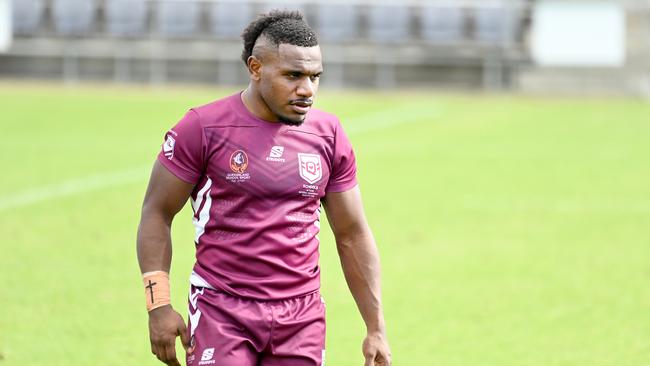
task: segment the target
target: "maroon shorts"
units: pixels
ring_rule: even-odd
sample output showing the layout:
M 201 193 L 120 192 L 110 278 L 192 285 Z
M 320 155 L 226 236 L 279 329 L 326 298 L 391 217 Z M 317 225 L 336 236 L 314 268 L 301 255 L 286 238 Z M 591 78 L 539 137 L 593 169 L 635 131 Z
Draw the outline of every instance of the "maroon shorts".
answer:
M 189 321 L 188 328 L 194 348 L 193 352 L 187 355 L 187 366 L 213 365 L 218 366 L 278 366 L 282 365 L 301 366 L 315 366 L 323 364 L 325 351 L 325 304 L 318 292 L 295 298 L 275 301 L 260 301 L 235 297 L 221 291 L 192 286 L 190 290 L 189 305 Z

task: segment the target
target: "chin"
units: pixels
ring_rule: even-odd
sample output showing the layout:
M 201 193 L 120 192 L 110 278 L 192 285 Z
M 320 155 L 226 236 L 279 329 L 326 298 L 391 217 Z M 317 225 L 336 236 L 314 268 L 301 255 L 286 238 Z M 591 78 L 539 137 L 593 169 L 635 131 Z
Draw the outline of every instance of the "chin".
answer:
M 306 115 L 301 115 L 296 118 L 291 118 L 284 116 L 279 116 L 279 121 L 284 124 L 292 126 L 298 126 L 302 125 L 306 118 Z

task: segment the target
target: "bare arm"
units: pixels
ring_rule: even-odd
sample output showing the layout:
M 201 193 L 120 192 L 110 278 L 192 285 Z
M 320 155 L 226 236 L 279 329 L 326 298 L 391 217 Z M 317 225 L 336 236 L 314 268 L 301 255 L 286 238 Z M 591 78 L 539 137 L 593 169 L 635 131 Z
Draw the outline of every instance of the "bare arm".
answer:
M 192 191 L 193 185 L 185 182 L 176 177 L 156 160 L 153 168 L 143 205 L 137 239 L 137 254 L 141 272 L 147 272 L 157 270 L 162 270 L 169 272 L 172 254 L 172 249 L 170 231 L 173 218 L 183 207 Z
M 334 234 L 345 278 L 367 328 L 367 336 L 363 344 L 363 352 L 366 359 L 365 365 L 391 365 L 391 355 L 386 336 L 381 297 L 379 254 L 371 231 L 365 217 L 359 187 L 351 190 L 339 193 L 328 193 L 324 200 L 324 207 L 332 230 Z
M 140 268 L 142 273 L 159 270 L 169 272 L 172 258 L 172 249 L 170 232 L 173 218 L 181 210 L 192 191 L 193 185 L 185 182 L 176 177 L 156 160 L 153 168 L 143 205 L 137 238 L 137 255 Z M 169 365 L 180 365 L 176 357 L 175 346 L 175 336 L 180 336 L 185 348 L 189 349 L 189 340 L 186 333 L 186 327 L 182 317 L 169 306 L 163 306 L 149 312 L 149 327 L 152 352 L 162 361 Z

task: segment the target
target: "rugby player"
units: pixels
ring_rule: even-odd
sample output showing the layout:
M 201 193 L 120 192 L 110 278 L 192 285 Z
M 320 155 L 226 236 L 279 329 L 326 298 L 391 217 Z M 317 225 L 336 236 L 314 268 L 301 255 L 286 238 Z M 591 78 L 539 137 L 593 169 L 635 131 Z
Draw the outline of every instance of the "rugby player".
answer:
M 361 345 L 366 365 L 391 365 L 391 355 L 387 341 L 381 300 L 379 256 L 373 236 L 366 220 L 356 176 L 356 164 L 352 147 L 335 115 L 312 108 L 322 71 L 321 52 L 316 35 L 299 12 L 274 10 L 255 19 L 243 32 L 244 48 L 242 58 L 249 72 L 250 82 L 244 91 L 191 110 L 168 132 L 153 168 L 143 205 L 137 240 L 137 255 L 142 274 L 149 315 L 149 333 L 152 353 L 167 365 L 180 365 L 175 350 L 175 340 L 179 335 L 186 352 L 186 363 L 192 366 L 211 365 L 226 366 L 323 365 L 325 356 L 325 304 L 320 294 L 319 239 L 321 203 L 333 231 L 345 278 L 367 328 L 367 334 Z M 190 277 L 188 325 L 170 304 L 169 273 L 172 254 L 170 231 L 172 220 L 189 198 L 192 204 L 195 229 L 196 262 Z

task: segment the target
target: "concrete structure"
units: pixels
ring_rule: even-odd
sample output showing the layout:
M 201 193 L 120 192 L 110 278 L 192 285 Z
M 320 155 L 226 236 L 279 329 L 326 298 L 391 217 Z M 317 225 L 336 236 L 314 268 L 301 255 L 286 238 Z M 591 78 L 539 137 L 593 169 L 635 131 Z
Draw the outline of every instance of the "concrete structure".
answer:
M 566 66 L 535 63 L 530 41 L 535 37 L 535 10 L 543 3 L 557 0 L 408 0 L 401 1 L 341 0 L 308 0 L 289 2 L 245 0 L 13 0 L 13 45 L 0 56 L 0 77 L 106 81 L 162 84 L 167 82 L 237 84 L 246 84 L 247 74 L 239 57 L 241 50 L 240 31 L 255 15 L 273 8 L 301 9 L 320 34 L 325 58 L 324 85 L 343 87 L 426 87 L 500 90 L 507 89 L 545 93 L 618 93 L 650 95 L 650 2 L 633 0 L 560 0 L 559 4 L 621 4 L 624 20 L 624 60 L 621 65 L 597 66 L 580 65 Z M 583 21 L 579 11 L 575 16 L 577 26 Z
M 310 22 L 322 35 L 326 72 L 323 83 L 333 86 L 388 87 L 405 86 L 414 87 L 507 88 L 516 80 L 516 71 L 527 62 L 527 51 L 523 42 L 529 11 L 528 3 L 522 0 L 497 0 L 383 1 L 324 1 L 314 0 L 286 3 L 259 1 L 200 0 L 14 0 L 15 37 L 13 47 L 0 58 L 0 77 L 20 77 L 77 80 L 114 80 L 120 82 L 186 82 L 240 84 L 246 81 L 246 72 L 240 59 L 241 43 L 238 37 L 242 27 L 256 14 L 273 7 L 289 7 L 302 9 Z
M 627 1 L 604 1 L 605 3 L 620 4 L 624 13 L 624 33 L 623 40 L 624 60 L 620 65 L 600 66 L 581 66 L 577 65 L 569 66 L 543 66 L 532 63 L 522 66 L 517 75 L 516 85 L 519 89 L 529 92 L 539 93 L 596 94 L 619 94 L 636 95 L 650 97 L 650 2 L 629 0 Z M 595 1 L 563 0 L 583 6 Z M 599 41 L 596 37 L 595 42 Z

